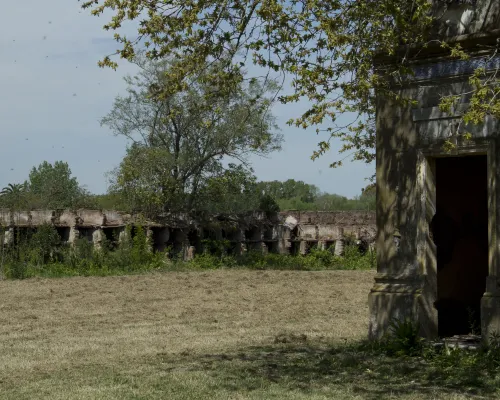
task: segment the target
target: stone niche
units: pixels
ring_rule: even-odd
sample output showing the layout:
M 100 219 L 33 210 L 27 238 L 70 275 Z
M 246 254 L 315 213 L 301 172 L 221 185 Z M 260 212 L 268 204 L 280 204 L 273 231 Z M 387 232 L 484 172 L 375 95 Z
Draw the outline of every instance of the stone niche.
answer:
M 474 13 L 462 36 L 447 39 L 461 44 L 472 56 L 468 61 L 450 59 L 437 48 L 423 49 L 414 65 L 414 74 L 398 91 L 417 100 L 417 105 L 405 108 L 379 96 L 377 108 L 376 180 L 377 184 L 377 274 L 369 298 L 370 319 L 369 336 L 377 339 L 386 334 L 391 320 L 409 318 L 418 323 L 421 335 L 430 339 L 478 332 L 487 341 L 493 332 L 500 332 L 500 274 L 499 251 L 500 225 L 496 219 L 499 207 L 498 165 L 500 152 L 498 120 L 488 117 L 482 126 L 462 126 L 457 122 L 468 105 L 469 77 L 478 65 L 492 71 L 500 69 L 500 58 L 485 50 L 494 48 L 500 32 L 488 28 L 499 19 L 498 1 L 453 2 L 448 11 L 451 22 L 452 11 Z M 438 106 L 441 95 L 461 94 L 461 103 L 449 114 L 441 112 Z M 444 139 L 457 132 L 472 132 L 472 140 L 455 140 L 455 149 L 450 153 L 443 150 Z

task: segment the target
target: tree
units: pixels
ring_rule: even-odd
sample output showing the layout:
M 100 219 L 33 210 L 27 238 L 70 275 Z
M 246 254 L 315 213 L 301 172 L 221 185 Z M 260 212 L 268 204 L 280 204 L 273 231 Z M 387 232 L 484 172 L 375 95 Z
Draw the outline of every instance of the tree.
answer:
M 22 184 L 9 184 L 5 187 L 4 187 L 0 193 L 0 203 L 10 209 L 15 209 L 19 210 L 25 205 L 26 199 L 26 186 Z
M 399 53 L 400 46 L 426 42 L 433 20 L 431 12 L 432 4 L 429 0 L 367 0 L 357 1 L 335 0 L 329 1 L 305 0 L 228 1 L 214 0 L 206 2 L 178 0 L 132 0 L 120 2 L 109 0 L 88 0 L 81 7 L 92 9 L 91 14 L 98 16 L 107 11 L 114 11 L 114 17 L 103 29 L 118 31 L 125 21 L 140 19 L 137 38 L 131 39 L 115 32 L 115 39 L 122 47 L 116 54 L 129 61 L 134 59 L 137 49 L 147 47 L 146 58 L 157 59 L 167 56 L 175 57 L 177 62 L 167 73 L 161 95 L 167 97 L 188 87 L 190 75 L 204 73 L 206 81 L 214 85 L 223 94 L 234 92 L 245 78 L 245 67 L 250 61 L 263 69 L 263 75 L 280 74 L 291 79 L 292 93 L 280 96 L 282 103 L 292 103 L 306 97 L 312 104 L 309 110 L 288 122 L 304 128 L 316 126 L 316 132 L 327 131 L 330 138 L 320 143 L 312 158 L 316 158 L 328 150 L 331 137 L 340 137 L 344 144 L 340 152 L 349 152 L 353 159 L 371 162 L 374 158 L 374 137 L 375 88 L 380 94 L 394 99 L 397 95 L 389 87 L 388 82 L 409 73 L 407 66 L 408 52 Z M 395 62 L 375 72 L 372 61 L 379 54 L 388 54 L 397 58 Z M 118 64 L 107 55 L 98 65 L 116 68 Z M 219 61 L 219 68 L 206 72 L 206 66 Z M 341 159 L 331 165 L 342 165 Z M 341 114 L 347 119 L 338 119 Z
M 198 73 L 215 60 L 225 60 L 221 68 L 206 77 L 224 93 L 231 92 L 244 78 L 244 68 L 250 61 L 263 69 L 263 74 L 278 73 L 291 79 L 292 93 L 280 96 L 282 103 L 291 103 L 306 97 L 312 106 L 300 116 L 290 119 L 289 123 L 303 128 L 316 127 L 316 132 L 327 131 L 327 139 L 320 142 L 312 158 L 317 158 L 329 149 L 331 138 L 339 138 L 343 143 L 340 153 L 347 152 L 347 156 L 332 163 L 332 167 L 340 166 L 345 158 L 370 162 L 374 159 L 375 133 L 374 119 L 376 92 L 382 97 L 408 104 L 415 99 L 402 98 L 392 83 L 399 83 L 414 72 L 407 66 L 414 56 L 418 56 L 419 50 L 431 43 L 453 57 L 468 58 L 467 54 L 457 45 L 446 43 L 443 36 L 434 36 L 440 25 L 445 26 L 446 20 L 440 21 L 447 7 L 461 7 L 465 4 L 472 4 L 473 0 L 414 0 L 410 1 L 396 0 L 264 0 L 214 0 L 202 2 L 194 0 L 85 0 L 81 6 L 97 17 L 108 11 L 113 13 L 111 20 L 103 26 L 105 30 L 117 31 L 114 36 L 121 48 L 114 54 L 131 61 L 138 48 L 147 47 L 147 57 L 153 59 L 169 56 L 175 57 L 179 61 L 166 77 L 168 83 L 163 94 L 168 95 L 184 90 L 187 76 Z M 461 117 L 463 123 L 482 124 L 487 114 L 500 118 L 500 89 L 499 68 L 491 73 L 480 66 L 472 77 L 469 108 Z M 118 32 L 125 22 L 139 20 L 137 35 L 126 37 Z M 443 97 L 440 105 L 443 111 L 449 111 L 459 98 L 455 95 Z M 108 55 L 98 65 L 116 68 L 118 64 Z M 380 55 L 388 55 L 391 61 L 385 62 Z M 374 68 L 374 59 L 380 60 L 378 68 Z M 495 46 L 490 50 L 496 54 Z
M 67 162 L 56 161 L 53 165 L 45 161 L 37 167 L 33 167 L 30 172 L 28 180 L 24 184 L 29 195 L 28 200 L 30 208 L 66 208 L 87 207 L 92 204 L 88 202 L 88 194 L 86 190 L 80 186 L 76 178 L 71 176 L 72 173 Z
M 297 199 L 302 202 L 307 203 L 313 203 L 320 192 L 319 188 L 314 185 L 308 184 L 302 181 L 297 181 L 293 179 L 289 179 L 286 181 L 264 181 L 258 182 L 258 188 L 264 192 L 265 194 L 270 196 L 277 200 L 288 200 Z
M 263 196 L 259 193 L 256 183 L 256 178 L 253 174 L 253 170 L 245 168 L 243 165 L 229 164 L 227 168 L 208 178 L 200 192 L 197 200 L 196 209 L 202 211 L 213 213 L 241 213 L 247 211 L 252 211 L 260 208 Z
M 17 195 L 23 192 L 25 187 L 21 184 L 9 184 L 5 187 L 4 187 L 0 193 L 0 195 L 5 196 Z
M 221 67 L 217 62 L 205 74 L 189 77 L 189 84 L 183 91 L 167 96 L 151 95 L 155 93 L 164 94 L 164 86 L 168 84 L 164 74 L 169 74 L 177 62 L 170 60 L 149 61 L 141 54 L 133 59 L 141 69 L 136 77 L 125 77 L 128 87 L 126 97 L 118 96 L 115 100 L 112 110 L 101 120 L 101 124 L 109 127 L 115 135 L 125 136 L 131 141 L 124 159 L 112 176 L 112 191 L 122 193 L 130 207 L 150 212 L 190 210 L 200 206 L 199 195 L 209 179 L 222 176 L 232 169 L 223 165 L 225 160 L 233 160 L 247 166 L 249 154 L 266 155 L 280 148 L 282 137 L 276 131 L 274 118 L 269 109 L 273 101 L 265 96 L 273 86 L 272 82 L 260 82 L 256 79 L 239 85 L 235 91 L 224 97 L 214 95 L 214 86 L 205 77 Z
M 366 199 L 370 201 L 375 198 L 376 194 L 376 185 L 372 183 L 370 184 L 368 184 L 364 189 L 363 187 L 362 192 L 360 198 L 361 199 Z

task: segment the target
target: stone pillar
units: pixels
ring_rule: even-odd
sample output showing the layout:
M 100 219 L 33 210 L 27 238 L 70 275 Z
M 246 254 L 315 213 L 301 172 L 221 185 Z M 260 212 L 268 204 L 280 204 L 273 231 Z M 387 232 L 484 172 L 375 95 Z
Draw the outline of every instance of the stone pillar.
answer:
M 265 242 L 261 242 L 260 245 L 261 251 L 263 255 L 267 255 L 269 252 L 269 250 Z
M 92 234 L 92 239 L 94 247 L 97 250 L 101 250 L 102 248 L 102 243 L 104 235 L 102 229 L 99 227 L 94 230 Z
M 397 320 L 410 320 L 418 325 L 422 336 L 432 338 L 437 335 L 437 313 L 433 306 L 437 294 L 436 265 L 427 249 L 430 245 L 427 215 L 432 218 L 435 195 L 434 182 L 431 173 L 427 174 L 423 161 L 428 159 L 416 149 L 418 140 L 417 126 L 413 121 L 413 115 L 410 107 L 403 108 L 387 99 L 380 99 L 377 105 L 376 183 L 377 188 L 377 272 L 374 285 L 369 295 L 369 338 L 377 339 L 388 333 L 391 322 Z M 418 88 L 412 88 L 402 96 L 413 98 L 418 98 Z
M 15 236 L 15 232 L 13 227 L 10 227 L 5 231 L 4 236 L 4 244 L 5 246 L 9 246 L 13 244 L 14 242 Z
M 500 164 L 500 144 L 497 139 L 490 144 L 488 154 L 488 205 L 489 217 L 488 221 L 489 251 L 489 275 L 486 281 L 486 290 L 481 300 L 481 331 L 483 340 L 487 342 L 491 339 L 491 335 L 495 333 L 500 333 L 500 249 L 499 245 L 500 233 L 500 228 L 498 218 L 500 214 L 500 183 L 497 177 L 497 169 Z
M 344 239 L 340 237 L 335 241 L 334 255 L 338 257 L 342 257 L 344 254 Z
M 129 244 L 130 244 L 131 240 L 130 232 L 126 227 L 124 228 L 119 233 L 118 238 L 118 242 L 119 246 L 123 246 Z
M 186 249 L 186 253 L 184 257 L 185 262 L 186 261 L 189 261 L 193 260 L 196 252 L 195 246 L 188 246 Z
M 307 253 L 308 245 L 307 241 L 303 240 L 301 240 L 299 246 L 299 254 L 302 255 L 306 255 Z
M 287 255 L 290 254 L 291 242 L 288 240 L 284 239 L 280 239 L 280 240 L 278 243 L 278 253 L 281 254 Z
M 147 227 L 146 230 L 146 241 L 147 251 L 149 252 L 153 252 L 154 248 L 154 239 L 153 230 L 149 227 Z
M 278 253 L 281 254 L 290 254 L 291 243 L 290 240 L 291 236 L 291 232 L 289 228 L 288 228 L 283 225 L 280 225 L 278 233 L 279 231 L 278 238 L 279 239 L 278 246 Z
M 76 226 L 72 226 L 71 228 L 70 226 L 70 231 L 68 240 L 68 244 L 71 246 L 75 246 L 78 239 L 79 239 L 80 235 L 80 233 L 77 227 Z
M 246 243 L 242 242 L 240 247 L 241 251 L 241 255 L 246 254 L 248 250 L 247 245 Z
M 326 241 L 324 240 L 320 240 L 318 243 L 318 249 L 322 251 L 326 250 L 327 246 Z

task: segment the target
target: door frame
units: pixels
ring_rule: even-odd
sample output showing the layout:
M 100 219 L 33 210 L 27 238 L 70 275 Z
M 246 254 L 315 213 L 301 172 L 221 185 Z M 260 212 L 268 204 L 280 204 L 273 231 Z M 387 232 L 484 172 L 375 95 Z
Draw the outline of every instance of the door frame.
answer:
M 417 167 L 417 193 L 419 198 L 418 207 L 417 257 L 420 275 L 424 276 L 422 289 L 419 296 L 418 302 L 420 329 L 422 336 L 432 339 L 438 336 L 438 312 L 433 306 L 434 301 L 437 300 L 437 268 L 436 247 L 433 242 L 430 233 L 430 223 L 436 211 L 435 158 L 456 157 L 471 155 L 486 155 L 487 159 L 488 221 L 488 276 L 495 276 L 498 269 L 499 251 L 496 239 L 498 235 L 496 197 L 496 156 L 495 141 L 486 139 L 473 140 L 457 145 L 455 150 L 449 153 L 444 153 L 441 144 L 418 148 Z

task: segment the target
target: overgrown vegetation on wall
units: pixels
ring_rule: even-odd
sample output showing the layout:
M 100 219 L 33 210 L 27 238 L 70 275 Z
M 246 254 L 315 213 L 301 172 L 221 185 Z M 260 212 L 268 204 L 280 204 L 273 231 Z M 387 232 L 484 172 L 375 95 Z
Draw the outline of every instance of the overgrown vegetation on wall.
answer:
M 103 237 L 100 247 L 96 248 L 87 238 L 79 238 L 73 246 L 62 243 L 55 228 L 48 224 L 40 226 L 37 230 L 21 234 L 17 231 L 14 244 L 0 248 L 0 266 L 3 276 L 8 279 L 23 279 L 33 277 L 86 276 L 100 276 L 126 274 L 157 270 L 200 270 L 228 268 L 274 269 L 291 270 L 358 269 L 375 268 L 375 254 L 370 252 L 362 255 L 356 246 L 347 246 L 344 257 L 334 256 L 330 250 L 320 250 L 313 247 L 306 256 L 298 256 L 275 254 L 264 254 L 254 251 L 250 251 L 237 256 L 228 254 L 229 242 L 204 240 L 203 244 L 204 252 L 196 255 L 192 261 L 183 261 L 181 254 L 176 254 L 171 247 L 162 252 L 152 251 L 144 229 L 140 227 L 127 227 L 129 239 L 120 241 L 119 245 Z

